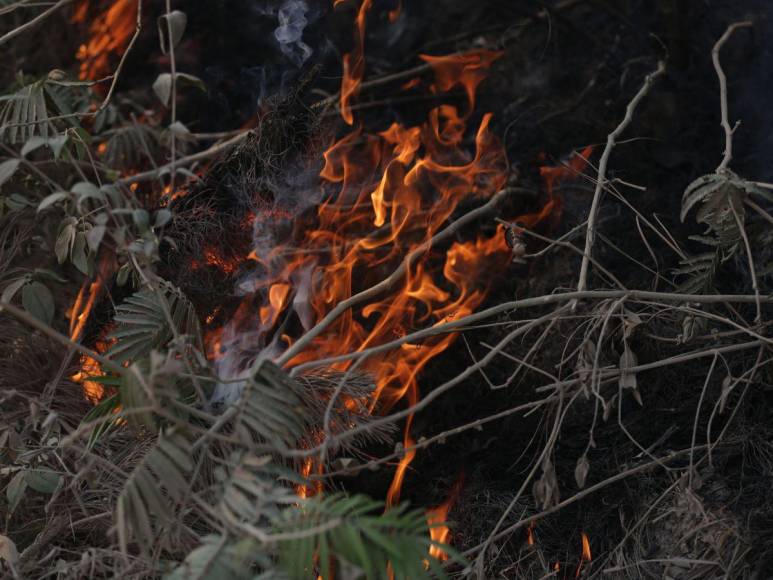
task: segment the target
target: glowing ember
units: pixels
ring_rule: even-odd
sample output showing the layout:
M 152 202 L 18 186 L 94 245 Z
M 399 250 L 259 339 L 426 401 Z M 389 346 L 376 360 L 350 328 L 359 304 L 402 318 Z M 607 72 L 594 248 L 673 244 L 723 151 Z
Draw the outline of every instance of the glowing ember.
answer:
M 111 60 L 114 56 L 121 56 L 126 49 L 135 29 L 137 16 L 137 0 L 114 0 L 110 6 L 90 23 L 88 30 L 89 38 L 79 49 L 76 56 L 80 64 L 79 79 L 84 80 L 97 80 L 112 73 Z M 89 0 L 80 0 L 73 15 L 73 22 L 84 22 L 88 14 Z

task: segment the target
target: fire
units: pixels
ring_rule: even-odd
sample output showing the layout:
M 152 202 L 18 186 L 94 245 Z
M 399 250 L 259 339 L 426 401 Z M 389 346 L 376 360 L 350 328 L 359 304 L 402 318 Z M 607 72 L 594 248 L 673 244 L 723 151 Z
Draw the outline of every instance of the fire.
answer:
M 581 558 L 578 567 L 575 574 L 575 578 L 579 578 L 585 562 L 592 562 L 592 557 L 589 539 L 585 532 L 581 532 L 581 547 L 582 545 Z
M 104 395 L 104 388 L 102 384 L 91 379 L 105 375 L 98 361 L 87 355 L 83 355 L 80 360 L 80 370 L 70 377 L 73 381 L 82 385 L 83 391 L 85 398 L 95 405 L 98 404 Z
M 387 509 L 399 503 L 402 486 L 406 471 L 416 455 L 416 450 L 412 448 L 414 443 L 409 434 L 409 429 L 406 429 L 406 436 L 404 444 L 408 450 L 399 462 L 394 475 L 393 480 L 388 490 L 386 502 Z
M 428 90 L 439 96 L 455 90 L 467 98 L 461 107 L 443 103 L 431 109 L 425 122 L 415 125 L 395 123 L 374 133 L 355 125 L 351 104 L 363 79 L 366 17 L 372 0 L 362 0 L 356 13 L 354 49 L 344 57 L 340 104 L 342 120 L 352 128 L 325 151 L 320 176 L 323 195 L 314 216 L 288 217 L 281 207 L 256 215 L 252 223 L 256 245 L 245 259 L 253 262 L 254 274 L 240 287 L 247 295 L 226 326 L 208 332 L 208 351 L 223 378 L 239 378 L 247 354 L 261 350 L 261 356 L 277 357 L 341 303 L 381 282 L 418 248 L 428 248 L 400 282 L 365 303 L 343 313 L 287 362 L 287 366 L 359 351 L 398 339 L 417 329 L 438 325 L 469 315 L 484 301 L 494 278 L 491 272 L 504 271 L 511 259 L 503 225 L 492 231 L 471 231 L 467 239 L 458 239 L 449 245 L 433 247 L 430 241 L 459 211 L 482 204 L 505 186 L 509 169 L 503 146 L 491 130 L 492 114 L 474 115 L 477 90 L 501 53 L 482 49 L 446 56 L 421 56 L 435 74 Z M 406 342 L 397 348 L 366 359 L 361 368 L 371 374 L 376 386 L 368 406 L 371 412 L 385 413 L 398 404 L 414 405 L 421 399 L 417 378 L 429 362 L 452 344 L 457 335 L 441 333 L 418 344 Z M 405 477 L 416 453 L 411 432 L 413 416 L 407 418 L 403 440 L 405 456 L 400 460 L 388 492 L 387 507 L 398 503 Z M 538 212 L 517 219 L 524 225 L 533 226 L 556 212 L 559 204 L 549 188 L 547 204 Z M 453 498 L 429 513 L 432 523 L 444 523 Z M 444 543 L 449 539 L 447 526 L 433 526 L 433 538 Z M 322 470 L 318 464 L 310 460 L 299 467 L 305 475 Z M 547 172 L 546 182 L 550 186 L 564 174 Z M 332 365 L 334 370 L 344 371 L 351 366 L 350 360 Z M 297 492 L 305 498 L 312 492 L 306 486 Z M 445 553 L 439 549 L 431 555 L 442 558 Z
M 365 64 L 364 52 L 366 19 L 372 4 L 372 0 L 362 0 L 356 19 L 356 27 L 355 44 L 352 52 L 345 54 L 343 58 L 343 75 L 340 96 L 340 109 L 342 117 L 348 125 L 353 125 L 353 117 L 350 102 L 359 92 L 360 85 L 364 74 Z M 338 5 L 343 0 L 334 0 L 334 6 Z
M 135 30 L 138 4 L 136 0 L 114 0 L 111 6 L 95 18 L 90 24 L 88 29 L 89 39 L 80 46 L 76 56 L 80 63 L 79 78 L 83 80 L 97 80 L 112 74 L 111 57 L 123 55 Z M 89 0 L 80 0 L 73 14 L 73 22 L 80 23 L 86 20 L 89 7 Z
M 463 483 L 463 474 L 453 487 L 446 501 L 437 507 L 429 509 L 426 513 L 428 525 L 430 526 L 430 536 L 432 541 L 439 544 L 448 545 L 450 542 L 450 530 L 446 522 L 448 514 L 458 499 Z M 434 558 L 444 561 L 448 559 L 448 555 L 440 546 L 432 545 L 429 550 L 429 555 Z
M 590 545 L 588 537 L 584 532 L 581 533 L 582 543 L 582 560 L 590 562 L 592 559 L 592 557 Z
M 115 267 L 113 255 L 104 252 L 97 268 L 97 273 L 94 280 L 85 280 L 69 312 L 69 337 L 74 342 L 80 342 L 86 324 L 96 301 L 101 295 L 104 288 L 104 282 L 111 276 Z M 81 369 L 70 377 L 74 382 L 82 384 L 85 397 L 94 404 L 98 403 L 104 395 L 104 390 L 101 384 L 87 378 L 105 375 L 98 361 L 84 354 L 81 358 Z M 95 349 L 100 353 L 105 352 L 109 345 L 104 339 L 108 328 L 102 330 L 102 338 L 96 342 Z

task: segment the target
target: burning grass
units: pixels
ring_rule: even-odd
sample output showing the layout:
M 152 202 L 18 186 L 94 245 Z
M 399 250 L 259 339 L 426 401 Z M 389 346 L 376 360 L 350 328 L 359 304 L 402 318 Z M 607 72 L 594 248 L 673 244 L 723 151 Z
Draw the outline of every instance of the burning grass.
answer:
M 72 17 L 85 31 L 72 73 L 97 85 L 71 83 L 59 72 L 18 91 L 1 112 L 4 125 L 0 238 L 3 337 L 0 341 L 0 435 L 6 521 L 0 540 L 0 571 L 14 577 L 45 575 L 157 577 L 431 578 L 759 577 L 768 567 L 771 511 L 765 487 L 771 476 L 769 317 L 770 303 L 770 185 L 736 175 L 734 141 L 722 55 L 751 23 L 741 22 L 695 54 L 711 53 L 719 90 L 726 147 L 718 169 L 687 185 L 708 169 L 704 161 L 664 172 L 637 136 L 679 119 L 663 86 L 668 65 L 637 44 L 626 67 L 586 43 L 578 29 L 599 20 L 599 39 L 611 42 L 618 12 L 568 0 L 520 16 L 509 8 L 453 2 L 427 20 L 409 4 L 333 1 L 324 20 L 308 2 L 289 0 L 238 13 L 276 24 L 259 43 L 267 67 L 276 63 L 266 47 L 275 40 L 284 61 L 284 82 L 266 99 L 269 68 L 261 71 L 259 107 L 238 131 L 198 127 L 195 59 L 208 34 L 187 7 L 158 7 L 161 75 L 126 91 L 123 64 L 144 55 L 145 34 L 135 23 L 140 2 L 79 2 Z M 324 49 L 311 41 L 314 27 L 326 27 L 348 38 L 333 74 Z M 567 54 L 550 56 L 537 29 L 547 22 L 568 46 Z M 406 71 L 394 64 L 420 28 L 440 35 L 405 49 Z M 597 106 L 619 83 L 627 102 Z M 545 149 L 568 154 L 548 162 Z

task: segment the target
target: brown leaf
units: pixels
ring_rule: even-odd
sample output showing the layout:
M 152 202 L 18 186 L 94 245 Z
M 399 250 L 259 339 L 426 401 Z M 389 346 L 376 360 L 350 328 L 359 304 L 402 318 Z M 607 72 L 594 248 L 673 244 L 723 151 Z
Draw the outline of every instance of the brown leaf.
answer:
M 585 487 L 586 480 L 590 469 L 590 465 L 586 455 L 583 455 L 578 459 L 574 473 L 576 482 L 579 488 L 581 489 Z
M 0 534 L 0 560 L 4 560 L 8 562 L 13 569 L 18 562 L 19 556 L 15 543 L 8 537 Z

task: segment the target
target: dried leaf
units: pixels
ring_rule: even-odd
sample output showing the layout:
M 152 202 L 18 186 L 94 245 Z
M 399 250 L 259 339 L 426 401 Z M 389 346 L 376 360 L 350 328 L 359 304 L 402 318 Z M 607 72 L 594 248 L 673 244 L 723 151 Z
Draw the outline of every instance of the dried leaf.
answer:
M 15 568 L 19 560 L 19 556 L 17 548 L 14 542 L 6 536 L 0 534 L 0 560 L 5 560 L 13 568 Z
M 581 489 L 585 487 L 586 480 L 590 469 L 590 465 L 586 455 L 583 455 L 578 459 L 574 473 L 576 482 L 579 488 Z
M 172 75 L 169 73 L 162 73 L 157 77 L 152 86 L 155 93 L 159 99 L 165 106 L 169 105 L 172 87 Z M 206 92 L 206 87 L 201 79 L 192 75 L 181 73 L 176 73 L 175 79 L 178 86 L 191 85 L 200 89 Z
M 638 361 L 636 355 L 626 344 L 623 354 L 621 356 L 619 364 L 620 373 L 619 378 L 619 386 L 623 389 L 630 389 L 635 399 L 641 406 L 643 403 L 638 388 L 637 377 L 636 373 L 629 370 L 637 365 Z
M 177 9 L 159 17 L 157 21 L 159 36 L 160 46 L 163 54 L 167 54 L 170 48 L 167 39 L 169 30 L 171 30 L 172 42 L 172 47 L 176 47 L 180 41 L 184 33 L 187 22 L 187 17 L 185 13 Z
M 623 311 L 623 331 L 625 339 L 630 338 L 636 328 L 637 327 L 642 324 L 642 320 L 640 316 L 635 312 L 625 309 Z
M 65 262 L 68 258 L 72 249 L 75 238 L 76 231 L 74 219 L 71 218 L 64 222 L 56 241 L 55 246 L 55 252 L 59 263 L 61 264 Z
M 723 379 L 721 389 L 721 393 L 719 403 L 719 413 L 723 415 L 727 401 L 727 400 L 734 387 L 734 379 L 729 375 Z

